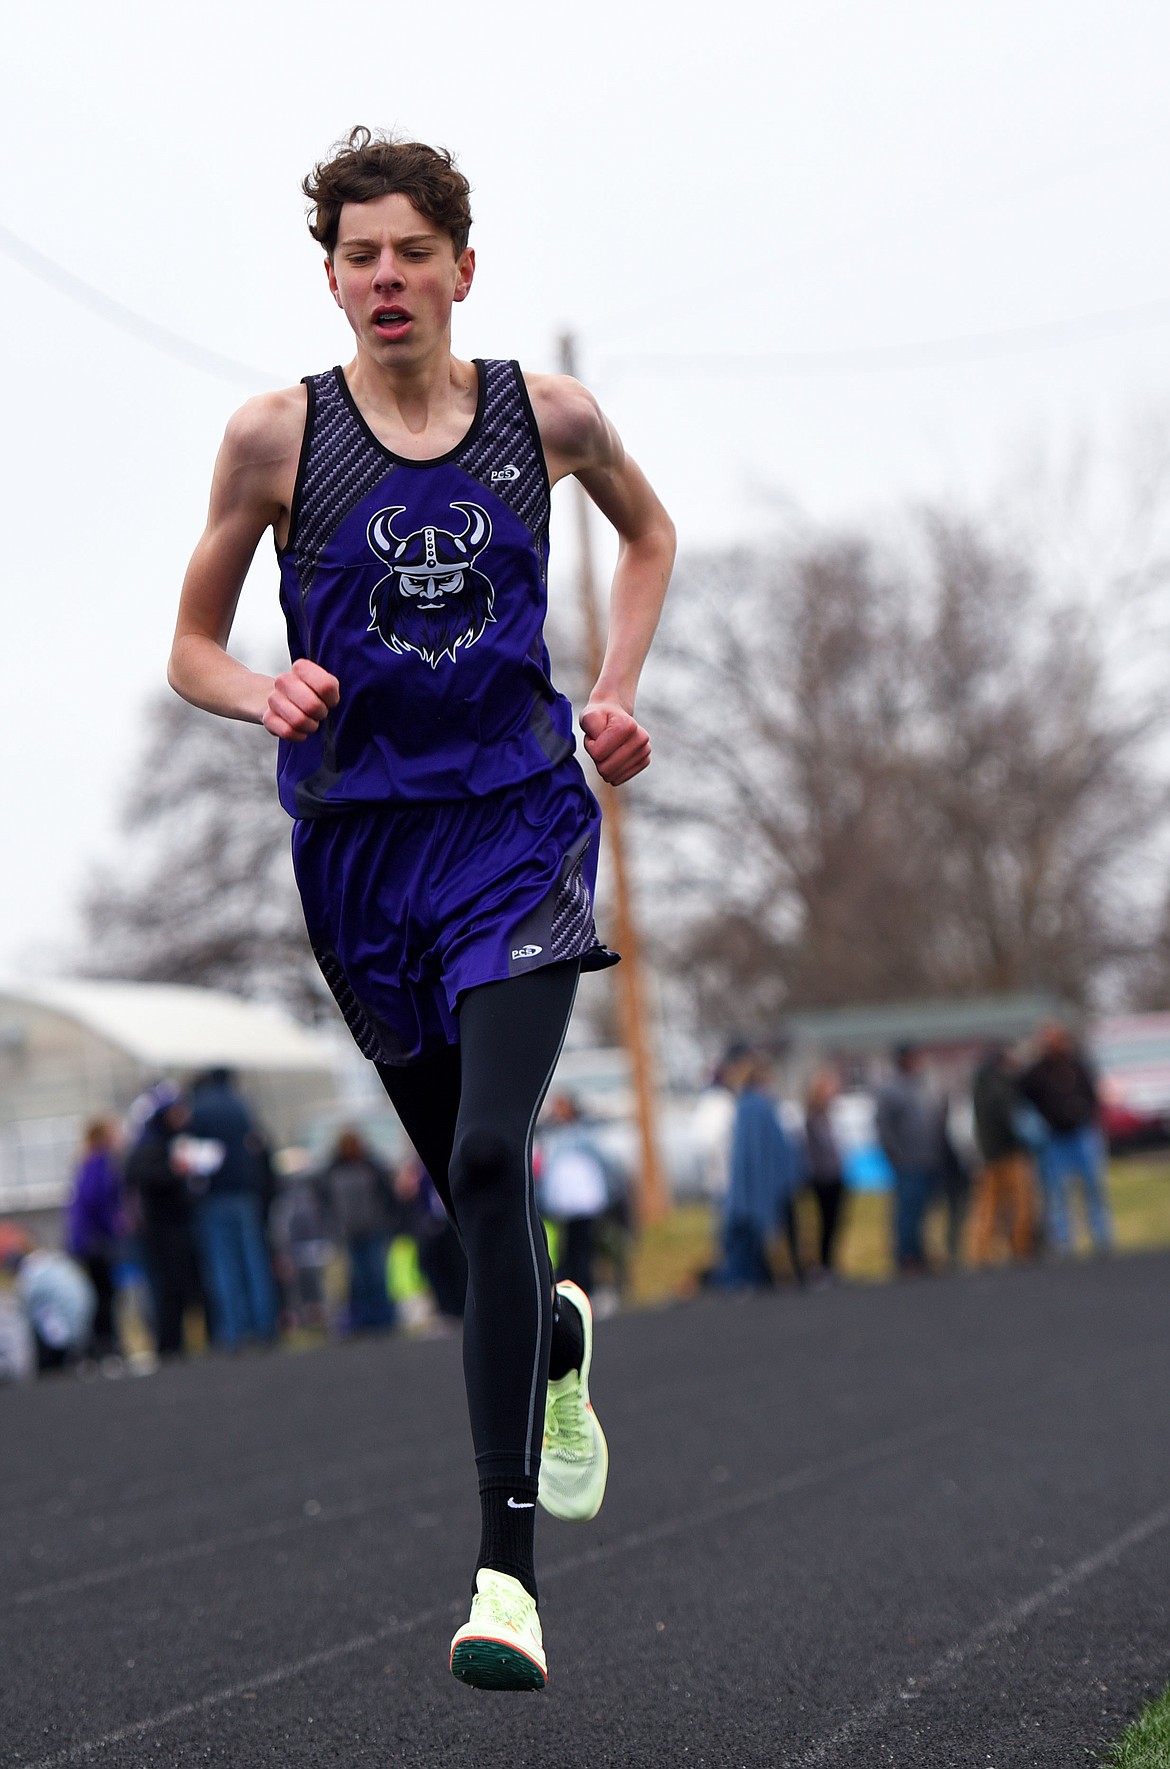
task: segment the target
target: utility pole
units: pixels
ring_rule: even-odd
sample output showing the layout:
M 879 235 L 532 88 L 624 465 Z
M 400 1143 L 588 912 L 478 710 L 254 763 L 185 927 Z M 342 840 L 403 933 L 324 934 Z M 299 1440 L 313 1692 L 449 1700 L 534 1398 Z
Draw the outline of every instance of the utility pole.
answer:
M 660 1222 L 669 1210 L 669 1198 L 659 1154 L 656 1079 L 646 1004 L 641 949 L 631 901 L 625 834 L 625 809 L 618 790 L 601 780 L 600 794 L 614 877 L 616 944 L 623 957 L 614 977 L 619 996 L 622 1037 L 631 1061 L 640 1139 L 641 1167 L 636 1202 L 638 1220 L 644 1224 Z M 587 661 L 593 683 L 601 676 L 605 644 L 595 578 L 588 498 L 579 481 L 573 484 L 578 529 L 579 589 L 584 621 Z M 574 335 L 566 333 L 559 342 L 562 372 L 577 377 Z

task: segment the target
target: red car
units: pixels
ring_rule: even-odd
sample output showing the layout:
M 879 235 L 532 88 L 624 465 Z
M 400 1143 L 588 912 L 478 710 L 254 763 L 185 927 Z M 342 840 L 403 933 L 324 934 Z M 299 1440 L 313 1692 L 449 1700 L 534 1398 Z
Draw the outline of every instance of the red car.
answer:
M 1102 1109 L 1102 1126 L 1113 1153 L 1170 1145 L 1170 1014 L 1154 1014 L 1103 1019 L 1094 1025 L 1089 1047 L 1097 1070 Z

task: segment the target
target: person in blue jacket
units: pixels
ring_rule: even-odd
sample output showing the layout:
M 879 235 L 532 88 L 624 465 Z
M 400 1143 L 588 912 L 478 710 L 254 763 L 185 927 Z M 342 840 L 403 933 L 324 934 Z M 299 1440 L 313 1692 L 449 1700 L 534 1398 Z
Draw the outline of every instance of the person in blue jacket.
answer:
M 723 1262 L 716 1279 L 727 1286 L 771 1287 L 774 1279 L 767 1246 L 779 1227 L 784 1229 L 797 1282 L 804 1281 L 798 1249 L 793 1200 L 803 1178 L 801 1154 L 798 1144 L 783 1128 L 774 1098 L 770 1095 L 771 1066 L 765 1054 L 746 1046 L 734 1046 L 722 1067 L 725 1079 L 737 1097 L 732 1136 L 729 1183 L 723 1218 Z
M 196 1217 L 205 1284 L 211 1304 L 212 1337 L 216 1345 L 234 1351 L 246 1337 L 263 1342 L 274 1340 L 276 1329 L 276 1294 L 265 1233 L 262 1202 L 266 1181 L 265 1147 L 246 1104 L 235 1090 L 229 1070 L 217 1067 L 195 1081 L 187 1130 L 189 1143 L 205 1143 L 212 1152 L 209 1166 L 192 1176 L 192 1189 L 197 1191 Z

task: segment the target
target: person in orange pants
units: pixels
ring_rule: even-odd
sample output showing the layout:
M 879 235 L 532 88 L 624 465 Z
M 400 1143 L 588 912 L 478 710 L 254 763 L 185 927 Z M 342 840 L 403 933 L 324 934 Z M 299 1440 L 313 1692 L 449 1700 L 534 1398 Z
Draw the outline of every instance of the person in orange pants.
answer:
M 1025 1259 L 1036 1251 L 1036 1206 L 1034 1172 L 1028 1149 L 1018 1127 L 1021 1102 L 1008 1055 L 1001 1046 L 987 1049 L 973 1079 L 973 1101 L 976 1137 L 984 1163 L 976 1179 L 970 1219 L 970 1248 L 972 1263 L 982 1265 L 993 1261 L 1000 1224 L 1005 1224 L 1012 1258 Z

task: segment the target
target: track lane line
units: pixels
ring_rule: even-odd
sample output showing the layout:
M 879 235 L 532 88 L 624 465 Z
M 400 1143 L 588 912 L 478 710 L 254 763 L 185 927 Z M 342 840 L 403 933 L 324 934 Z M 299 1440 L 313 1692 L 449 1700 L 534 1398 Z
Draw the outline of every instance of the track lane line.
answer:
M 53 1598 L 97 1588 L 145 1573 L 166 1569 L 240 1548 L 252 1546 L 333 1523 L 351 1521 L 403 1503 L 401 1493 L 390 1493 L 337 1507 L 321 1506 L 311 1512 L 302 1506 L 301 1513 L 228 1535 L 161 1551 L 107 1567 L 29 1587 L 15 1593 L 11 1600 L 12 1607 L 22 1607 Z M 466 1486 L 466 1476 L 453 1476 L 410 1495 L 415 1511 L 426 1502 Z
M 769 1503 L 774 1499 L 843 1474 L 866 1471 L 903 1451 L 956 1431 L 964 1421 L 958 1416 L 885 1438 L 856 1451 L 800 1468 L 740 1495 L 669 1518 L 647 1528 L 632 1531 L 596 1549 L 559 1559 L 540 1572 L 542 1584 Z M 438 1603 L 402 1620 L 393 1618 L 382 1626 L 216 1690 L 22 1766 L 22 1769 L 58 1769 L 83 1761 L 106 1748 L 155 1733 L 183 1718 L 210 1711 L 259 1690 L 275 1687 L 309 1671 L 413 1632 L 442 1616 L 462 1613 L 462 1604 Z
M 260 1544 L 328 1523 L 350 1521 L 402 1501 L 402 1494 L 393 1494 L 334 1507 L 324 1506 L 312 1514 L 297 1514 L 221 1536 L 139 1556 L 85 1572 L 26 1586 L 12 1595 L 5 1606 L 20 1607 L 97 1588 L 139 1575 L 213 1557 L 217 1553 Z M 409 1494 L 409 1501 L 415 1510 L 433 1498 L 447 1493 L 465 1482 L 464 1476 L 447 1476 Z M 734 1501 L 738 1509 L 765 1501 L 755 1498 L 756 1488 Z M 763 1490 L 773 1496 L 791 1489 L 787 1483 L 794 1477 L 782 1476 L 783 1485 L 778 1488 L 772 1482 Z M 574 1566 L 591 1563 L 586 1559 L 573 1561 Z
M 438 1604 L 403 1621 L 393 1620 L 379 1628 L 307 1655 L 295 1661 L 206 1694 L 54 1754 L 22 1769 L 49 1769 L 82 1761 L 103 1749 L 154 1733 L 179 1720 L 212 1710 L 244 1696 L 281 1684 L 296 1676 L 369 1648 L 425 1625 L 451 1609 L 451 1604 Z
M 782 1759 L 783 1769 L 816 1769 L 844 1747 L 854 1745 L 859 1735 L 992 1646 L 1007 1640 L 1046 1606 L 1107 1567 L 1114 1565 L 1129 1551 L 1170 1526 L 1170 1502 L 1151 1513 L 1102 1548 L 1074 1563 L 1047 1583 L 984 1624 L 932 1662 L 925 1671 L 879 1699 L 797 1757 Z
M 0 1492 L 0 1512 L 9 1526 L 57 1528 L 63 1522 L 119 1519 L 128 1514 L 140 1519 L 148 1505 L 157 1510 L 174 1499 L 175 1472 L 119 1487 L 116 1492 L 93 1496 L 85 1492 L 70 1493 L 20 1505 L 8 1505 Z M 312 1467 L 275 1459 L 271 1453 L 254 1457 L 241 1467 L 220 1461 L 195 1470 L 198 1478 L 220 1478 L 234 1495 L 255 1487 L 269 1494 L 274 1483 L 319 1483 L 365 1471 L 388 1470 L 419 1459 L 414 1446 L 398 1444 L 381 1449 L 372 1449 L 352 1457 L 338 1457 Z M 466 1434 L 453 1429 L 428 1438 L 427 1456 L 439 1466 L 464 1447 Z
M 617 1541 L 561 1559 L 540 1573 L 541 1584 L 600 1563 L 619 1554 L 637 1550 L 730 1518 L 835 1476 L 862 1471 L 887 1460 L 899 1452 L 948 1435 L 961 1428 L 965 1420 L 958 1416 L 908 1430 L 814 1465 L 808 1465 L 745 1492 L 626 1534 Z

